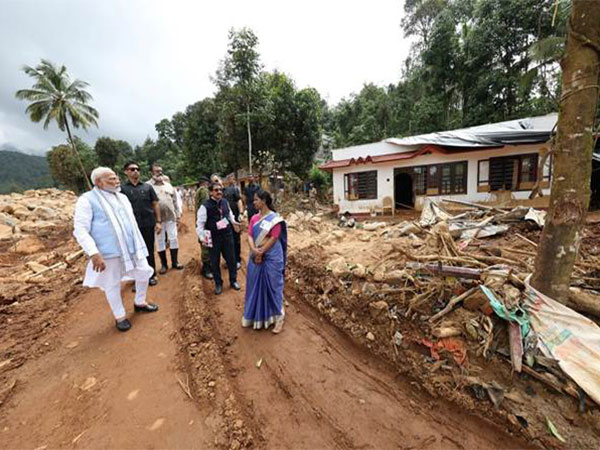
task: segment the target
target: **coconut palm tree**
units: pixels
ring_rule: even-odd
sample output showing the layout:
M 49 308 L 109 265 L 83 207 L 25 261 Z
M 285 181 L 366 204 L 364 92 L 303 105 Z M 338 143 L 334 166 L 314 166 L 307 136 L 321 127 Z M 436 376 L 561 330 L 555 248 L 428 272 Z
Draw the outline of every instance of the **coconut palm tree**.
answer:
M 96 125 L 100 113 L 88 104 L 93 98 L 85 89 L 90 84 L 78 79 L 72 80 L 64 65 L 59 67 L 47 60 L 43 59 L 35 68 L 28 66 L 23 66 L 22 70 L 28 75 L 32 77 L 35 81 L 31 89 L 18 90 L 15 95 L 17 99 L 31 101 L 26 111 L 32 121 L 37 123 L 44 120 L 43 126 L 46 130 L 51 122 L 55 121 L 61 131 L 66 131 L 70 145 L 83 173 L 88 186 L 91 190 L 91 185 L 71 133 L 69 121 L 75 129 L 81 126 L 85 131 L 89 125 Z

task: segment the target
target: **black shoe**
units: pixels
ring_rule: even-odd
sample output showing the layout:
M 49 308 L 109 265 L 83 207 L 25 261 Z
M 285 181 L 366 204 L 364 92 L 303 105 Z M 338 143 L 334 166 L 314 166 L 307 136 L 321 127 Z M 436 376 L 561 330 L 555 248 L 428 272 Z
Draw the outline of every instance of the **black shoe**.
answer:
M 237 291 L 241 290 L 241 288 L 238 282 L 236 281 L 235 281 L 231 283 L 231 287 L 235 290 Z
M 216 285 L 215 288 L 215 295 L 219 295 L 222 294 L 223 287 L 221 286 L 223 285 Z
M 131 328 L 131 324 L 129 320 L 127 319 L 123 319 L 125 320 L 117 321 L 116 322 L 116 327 L 119 331 L 123 332 L 127 331 Z
M 214 278 L 212 272 L 205 266 L 207 265 L 203 265 L 202 272 L 202 276 L 205 278 L 210 280 Z
M 157 280 L 154 276 L 149 279 L 149 285 L 151 286 L 155 286 L 157 284 Z M 135 285 L 134 288 L 135 290 Z
M 182 264 L 176 263 L 175 265 L 175 262 L 172 266 L 173 269 L 181 270 L 185 268 L 184 267 Z
M 163 275 L 164 274 L 168 271 L 168 268 L 166 266 L 162 266 L 160 270 L 159 269 L 159 274 Z
M 134 310 L 137 312 L 155 312 L 159 309 L 158 305 L 152 303 L 148 303 L 144 306 L 134 305 Z

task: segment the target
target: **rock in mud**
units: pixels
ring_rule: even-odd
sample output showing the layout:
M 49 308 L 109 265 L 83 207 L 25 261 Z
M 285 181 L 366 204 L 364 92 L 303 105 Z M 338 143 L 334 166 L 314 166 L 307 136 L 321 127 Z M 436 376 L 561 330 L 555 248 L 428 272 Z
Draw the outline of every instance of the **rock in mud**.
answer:
M 356 277 L 362 279 L 366 278 L 367 274 L 367 270 L 366 267 L 361 264 L 356 264 L 356 265 L 352 270 L 352 274 Z
M 331 269 L 332 274 L 337 277 L 343 277 L 348 275 L 351 273 L 349 268 L 344 258 L 340 257 L 329 262 L 328 266 L 327 266 L 330 271 Z
M 388 308 L 387 302 L 383 301 L 377 301 L 369 303 L 369 310 L 372 318 L 378 321 L 384 320 L 387 316 Z
M 35 236 L 27 236 L 17 242 L 14 247 L 14 251 L 17 253 L 28 255 L 40 252 L 45 248 L 44 244 Z

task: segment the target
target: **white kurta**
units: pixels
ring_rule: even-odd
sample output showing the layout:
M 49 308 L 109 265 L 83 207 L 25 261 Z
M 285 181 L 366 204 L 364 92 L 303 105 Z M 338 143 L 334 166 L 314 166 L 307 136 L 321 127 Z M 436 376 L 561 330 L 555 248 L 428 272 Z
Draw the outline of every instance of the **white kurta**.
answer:
M 135 269 L 126 272 L 124 268 L 120 257 L 105 259 L 106 269 L 101 272 L 94 272 L 91 260 L 87 264 L 83 285 L 89 287 L 97 287 L 105 291 L 124 281 L 136 280 L 137 281 L 148 280 L 153 274 L 153 270 L 147 262 L 146 257 L 135 261 Z M 74 223 L 74 235 L 84 251 L 90 257 L 99 253 L 98 249 L 94 240 L 90 233 L 93 216 L 91 204 L 85 197 L 80 197 L 76 205 Z M 113 206 L 117 200 L 114 194 L 102 192 L 103 197 Z M 136 222 L 132 226 L 137 227 Z

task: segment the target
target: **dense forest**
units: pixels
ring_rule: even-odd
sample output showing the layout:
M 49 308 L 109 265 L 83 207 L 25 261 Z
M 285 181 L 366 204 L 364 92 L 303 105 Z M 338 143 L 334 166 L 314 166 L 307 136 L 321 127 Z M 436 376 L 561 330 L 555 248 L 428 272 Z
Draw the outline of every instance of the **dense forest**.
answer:
M 251 29 L 230 30 L 229 44 L 224 57 L 212 78 L 216 88 L 214 95 L 192 103 L 184 110 L 160 121 L 155 127 L 157 137 L 133 148 L 125 142 L 103 137 L 92 147 L 80 144 L 87 169 L 99 163 L 118 168 L 126 159 L 135 158 L 146 169 L 152 162 L 159 162 L 175 183 L 192 182 L 200 176 L 216 172 L 227 173 L 252 166 L 254 172 L 282 170 L 304 178 L 309 174 L 317 151 L 397 137 L 544 114 L 557 110 L 557 99 L 560 94 L 560 59 L 563 53 L 570 2 L 563 0 L 405 0 L 405 16 L 399 21 L 406 35 L 414 41 L 399 82 L 386 86 L 364 85 L 360 92 L 351 94 L 336 105 L 327 105 L 317 90 L 310 88 L 299 89 L 290 75 L 274 71 L 266 71 L 260 61 L 259 40 Z M 52 149 L 48 155 L 52 173 L 57 180 L 76 189 L 82 188 L 82 178 L 73 175 L 77 167 L 63 144 Z M 250 145 L 252 149 L 252 162 L 248 159 Z
M 35 189 L 39 188 L 50 187 L 55 184 L 51 176 L 47 160 L 43 157 L 30 155 L 11 150 L 0 150 L 0 194 L 4 194 L 12 192 L 19 192 L 28 189 Z

